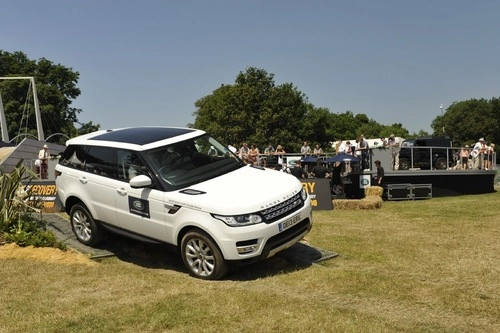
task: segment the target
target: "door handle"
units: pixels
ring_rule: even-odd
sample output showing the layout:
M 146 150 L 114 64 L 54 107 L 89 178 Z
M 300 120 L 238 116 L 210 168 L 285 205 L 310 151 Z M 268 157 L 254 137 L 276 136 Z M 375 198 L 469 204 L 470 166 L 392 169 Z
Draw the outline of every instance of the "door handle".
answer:
M 116 191 L 118 194 L 123 196 L 127 195 L 127 191 L 123 188 L 119 188 L 121 189 L 116 189 Z
M 88 180 L 84 177 L 82 177 L 78 180 L 83 184 L 87 184 L 88 182 Z

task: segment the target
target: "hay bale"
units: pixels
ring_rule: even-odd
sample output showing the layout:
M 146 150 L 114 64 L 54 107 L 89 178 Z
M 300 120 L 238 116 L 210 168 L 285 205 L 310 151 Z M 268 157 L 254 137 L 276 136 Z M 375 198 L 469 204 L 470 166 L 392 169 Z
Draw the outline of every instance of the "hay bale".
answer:
M 382 203 L 383 201 L 381 196 L 370 196 L 363 199 L 361 199 L 361 202 L 360 209 L 378 209 L 382 207 Z
M 379 186 L 370 186 L 365 188 L 365 196 L 368 197 L 375 196 L 382 197 L 383 193 L 383 188 Z
M 334 210 L 352 210 L 359 209 L 359 207 L 361 200 L 357 199 L 338 199 L 332 201 Z
M 362 199 L 343 199 L 333 200 L 332 202 L 334 210 L 361 210 L 378 209 L 382 207 L 382 197 L 373 195 Z

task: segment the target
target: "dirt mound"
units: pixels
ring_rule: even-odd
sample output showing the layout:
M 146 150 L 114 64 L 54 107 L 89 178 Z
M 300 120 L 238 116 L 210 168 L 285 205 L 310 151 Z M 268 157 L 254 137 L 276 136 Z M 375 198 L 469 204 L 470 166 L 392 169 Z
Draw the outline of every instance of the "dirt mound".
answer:
M 32 246 L 25 247 L 21 247 L 14 243 L 11 243 L 0 246 L 0 259 L 30 259 L 53 263 L 68 264 L 98 265 L 87 256 L 69 249 L 66 251 L 54 248 L 36 248 Z

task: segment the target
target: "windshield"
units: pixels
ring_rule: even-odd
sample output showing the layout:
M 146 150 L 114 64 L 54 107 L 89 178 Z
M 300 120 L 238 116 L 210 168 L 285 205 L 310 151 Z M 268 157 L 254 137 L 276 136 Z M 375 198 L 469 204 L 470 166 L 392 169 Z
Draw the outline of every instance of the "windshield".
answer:
M 185 187 L 220 176 L 243 166 L 242 161 L 226 147 L 218 142 L 207 134 L 202 136 L 173 144 L 150 150 L 146 152 L 146 158 L 150 161 L 154 174 L 169 187 L 177 189 Z
M 402 147 L 410 147 L 414 146 L 415 140 L 406 140 L 402 143 Z

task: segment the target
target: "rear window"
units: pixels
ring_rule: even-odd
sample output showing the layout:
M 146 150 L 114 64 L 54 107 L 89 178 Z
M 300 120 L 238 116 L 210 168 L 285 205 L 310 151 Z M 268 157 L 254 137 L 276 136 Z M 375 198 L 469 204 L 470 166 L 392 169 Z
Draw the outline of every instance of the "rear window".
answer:
M 86 147 L 78 145 L 73 145 L 67 147 L 63 153 L 59 161 L 59 164 L 69 167 L 77 169 L 84 169 L 84 161 L 86 153 Z
M 108 177 L 116 178 L 117 174 L 116 172 L 117 166 L 114 148 L 94 146 L 88 147 L 80 145 L 71 145 L 66 148 L 61 157 L 59 164 L 71 168 L 78 169 Z

